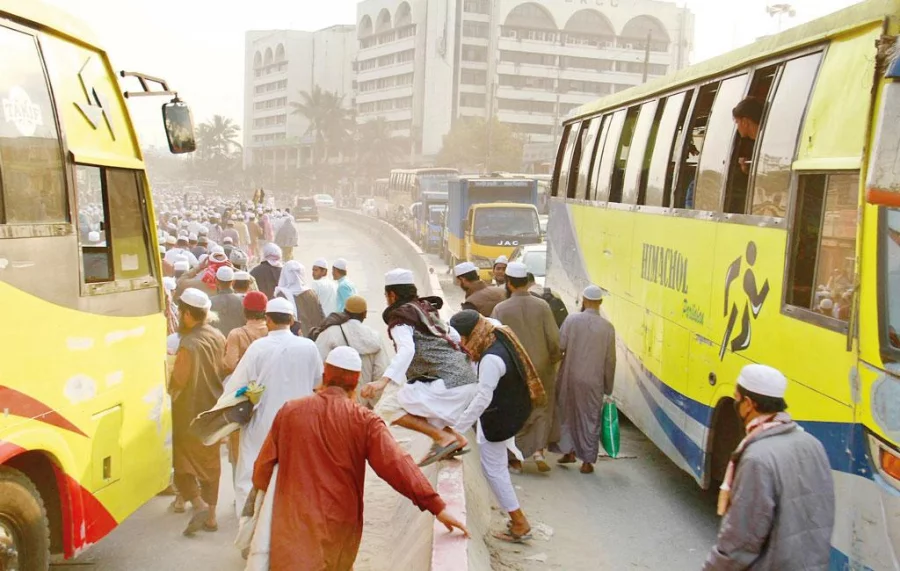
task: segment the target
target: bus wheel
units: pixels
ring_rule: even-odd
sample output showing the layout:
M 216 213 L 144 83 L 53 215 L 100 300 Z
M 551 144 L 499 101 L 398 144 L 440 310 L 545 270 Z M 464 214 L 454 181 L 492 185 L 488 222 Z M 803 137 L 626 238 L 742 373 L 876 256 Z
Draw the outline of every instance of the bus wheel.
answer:
M 41 571 L 49 569 L 50 527 L 43 501 L 36 487 L 22 472 L 8 467 L 0 467 L 0 568 L 9 571 Z

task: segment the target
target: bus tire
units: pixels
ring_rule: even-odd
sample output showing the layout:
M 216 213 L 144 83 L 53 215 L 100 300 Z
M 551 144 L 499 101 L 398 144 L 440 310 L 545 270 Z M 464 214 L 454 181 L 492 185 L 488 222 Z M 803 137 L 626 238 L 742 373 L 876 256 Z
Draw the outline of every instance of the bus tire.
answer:
M 3 466 L 0 469 L 0 569 L 14 568 L 24 570 L 44 571 L 49 569 L 50 557 L 50 525 L 42 497 L 32 481 L 21 472 L 15 469 Z M 12 537 L 3 537 L 11 533 Z M 16 556 L 19 562 L 15 566 Z

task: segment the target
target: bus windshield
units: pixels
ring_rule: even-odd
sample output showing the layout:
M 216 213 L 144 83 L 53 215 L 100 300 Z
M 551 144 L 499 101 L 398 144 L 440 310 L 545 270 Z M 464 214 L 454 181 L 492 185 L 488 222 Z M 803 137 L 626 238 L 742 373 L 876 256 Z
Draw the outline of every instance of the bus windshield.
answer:
M 520 237 L 540 235 L 538 219 L 533 209 L 529 208 L 485 208 L 477 211 L 474 223 L 474 234 L 476 238 L 501 237 Z

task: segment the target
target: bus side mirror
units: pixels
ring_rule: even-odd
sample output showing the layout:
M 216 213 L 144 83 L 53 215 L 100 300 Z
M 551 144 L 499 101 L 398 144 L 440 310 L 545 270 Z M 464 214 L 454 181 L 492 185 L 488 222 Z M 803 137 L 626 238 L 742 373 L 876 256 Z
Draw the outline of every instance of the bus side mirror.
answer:
M 194 152 L 196 148 L 192 115 L 190 108 L 187 104 L 176 98 L 172 101 L 162 106 L 163 119 L 170 151 L 174 154 L 182 154 Z

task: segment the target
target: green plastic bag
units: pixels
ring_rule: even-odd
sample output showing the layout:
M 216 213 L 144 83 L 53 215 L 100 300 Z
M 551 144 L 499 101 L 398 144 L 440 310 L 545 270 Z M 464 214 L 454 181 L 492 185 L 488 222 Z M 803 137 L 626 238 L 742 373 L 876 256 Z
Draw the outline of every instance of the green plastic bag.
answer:
M 618 457 L 620 449 L 620 436 L 618 414 L 615 402 L 608 402 L 604 404 L 602 411 L 602 423 L 601 442 L 608 455 L 614 459 Z

